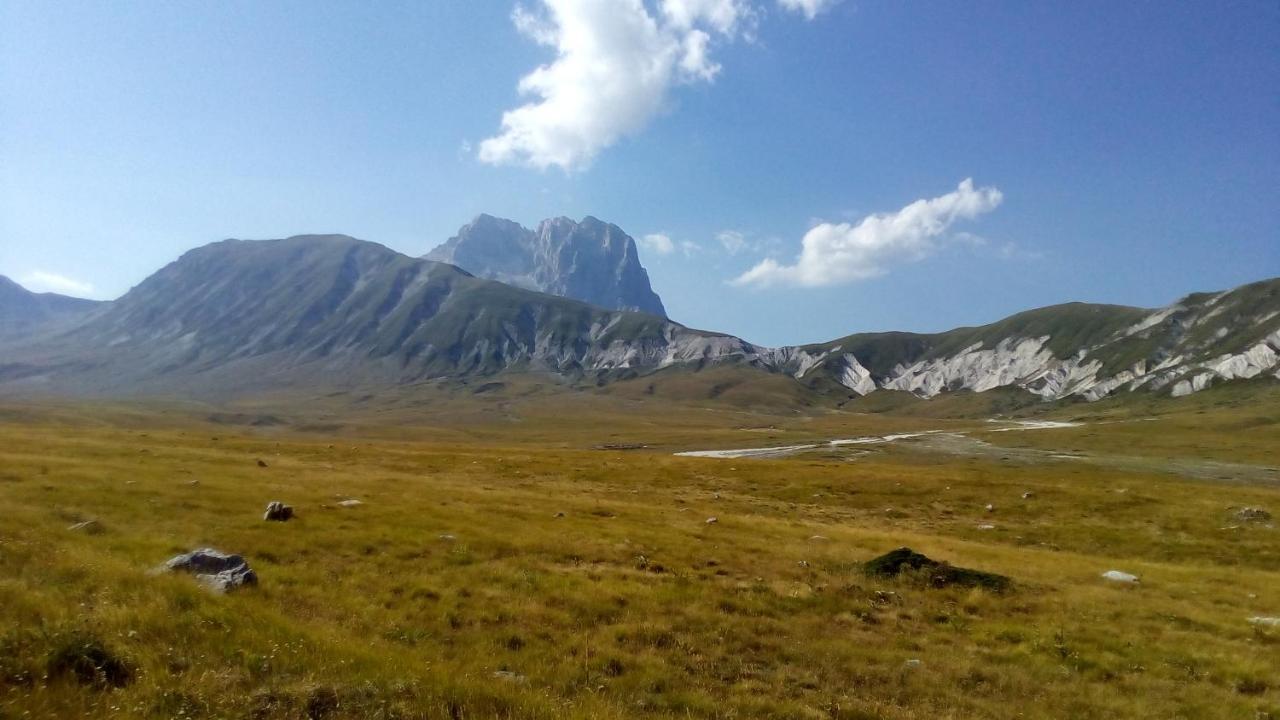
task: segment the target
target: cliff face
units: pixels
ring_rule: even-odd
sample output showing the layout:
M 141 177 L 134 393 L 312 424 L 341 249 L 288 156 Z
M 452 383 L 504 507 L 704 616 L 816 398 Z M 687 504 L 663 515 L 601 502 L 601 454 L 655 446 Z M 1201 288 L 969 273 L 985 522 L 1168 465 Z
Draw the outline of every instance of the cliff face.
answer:
M 544 220 L 533 231 L 511 221 L 487 215 L 482 215 L 460 229 L 458 234 L 426 255 L 426 259 L 455 265 L 477 276 L 536 291 L 575 299 L 608 309 L 636 311 L 667 317 L 660 298 L 651 288 L 648 275 L 639 260 L 634 240 L 618 227 L 589 216 L 578 222 L 563 217 Z

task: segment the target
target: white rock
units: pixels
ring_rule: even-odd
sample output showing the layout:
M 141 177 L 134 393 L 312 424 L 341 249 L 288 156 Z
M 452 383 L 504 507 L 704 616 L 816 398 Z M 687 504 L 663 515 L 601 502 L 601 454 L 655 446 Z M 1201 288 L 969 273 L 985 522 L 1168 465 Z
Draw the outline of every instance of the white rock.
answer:
M 1128 573 L 1116 570 L 1110 570 L 1102 573 L 1101 577 L 1111 581 L 1124 583 L 1135 584 L 1139 582 L 1138 576 Z
M 1280 617 L 1266 617 L 1258 616 L 1247 619 L 1249 623 L 1255 625 L 1271 627 L 1280 627 Z

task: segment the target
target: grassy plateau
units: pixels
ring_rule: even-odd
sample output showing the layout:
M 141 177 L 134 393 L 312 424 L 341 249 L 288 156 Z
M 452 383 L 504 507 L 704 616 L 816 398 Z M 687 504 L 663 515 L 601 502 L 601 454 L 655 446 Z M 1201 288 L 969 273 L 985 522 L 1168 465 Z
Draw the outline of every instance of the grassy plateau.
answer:
M 312 404 L 291 414 L 263 405 L 214 410 L 189 406 L 7 402 L 0 404 L 0 718 L 1280 718 L 1280 628 L 1248 620 L 1280 615 L 1280 536 L 1274 520 L 1240 520 L 1239 508 L 1261 508 L 1280 516 L 1280 395 L 1273 384 L 1216 390 L 1186 399 L 1053 407 L 1046 416 L 1079 426 L 1002 432 L 971 398 L 932 407 L 753 409 L 750 402 L 678 402 L 655 390 L 564 393 L 498 384 L 393 405 Z M 245 556 L 259 584 L 218 596 L 186 576 L 153 572 L 168 558 L 203 546 Z M 904 545 L 943 563 L 1008 577 L 1009 587 L 934 586 L 924 572 L 885 577 L 865 573 L 863 563 Z M 793 456 L 768 459 L 681 457 L 677 451 L 817 444 Z M 947 430 L 893 443 L 827 445 L 830 439 Z M 274 499 L 296 508 L 290 522 L 263 522 L 262 511 Z M 1136 585 L 1102 579 L 1108 569 L 1139 575 Z

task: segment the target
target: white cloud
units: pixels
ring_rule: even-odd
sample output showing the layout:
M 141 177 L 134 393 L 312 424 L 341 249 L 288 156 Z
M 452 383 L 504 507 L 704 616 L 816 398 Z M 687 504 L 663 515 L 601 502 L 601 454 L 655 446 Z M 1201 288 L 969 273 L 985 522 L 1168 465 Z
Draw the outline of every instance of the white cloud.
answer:
M 668 255 L 675 251 L 676 245 L 668 235 L 661 233 L 651 233 L 640 238 L 640 246 L 646 250 L 650 250 L 660 255 Z
M 806 19 L 812 20 L 820 13 L 833 6 L 839 0 L 778 0 L 778 4 L 785 9 L 790 11 L 802 13 Z
M 685 257 L 689 257 L 696 253 L 701 251 L 701 247 L 697 242 L 685 240 L 687 241 L 681 241 L 680 248 Z
M 767 286 L 782 284 L 814 287 L 846 283 L 885 274 L 889 264 L 923 259 L 937 250 L 935 239 L 942 237 L 955 221 L 972 219 L 995 209 L 1002 202 L 1003 194 L 995 187 L 975 188 L 972 179 L 965 179 L 953 192 L 931 199 L 920 199 L 895 212 L 867 216 L 857 223 L 822 223 L 811 228 L 802 238 L 802 251 L 793 265 L 784 265 L 769 257 L 731 282 L 737 285 Z
M 716 235 L 716 238 L 727 252 L 731 255 L 736 255 L 747 247 L 747 241 L 745 236 L 742 232 L 734 230 L 723 230 Z
M 19 284 L 33 292 L 51 292 L 81 297 L 87 297 L 93 294 L 94 288 L 92 284 L 75 280 L 58 274 L 41 271 L 32 271 L 19 278 Z
M 532 100 L 503 114 L 500 133 L 479 143 L 479 160 L 493 164 L 522 164 L 541 169 L 555 166 L 567 170 L 583 169 L 603 149 L 641 130 L 663 109 L 671 86 L 681 83 L 711 82 L 722 68 L 710 59 L 709 50 L 714 38 L 731 39 L 755 23 L 755 12 L 746 0 L 661 0 L 652 14 L 643 0 L 541 0 L 544 12 L 536 13 L 517 5 L 511 19 L 520 32 L 537 43 L 556 49 L 556 60 L 538 67 L 521 79 L 517 89 Z

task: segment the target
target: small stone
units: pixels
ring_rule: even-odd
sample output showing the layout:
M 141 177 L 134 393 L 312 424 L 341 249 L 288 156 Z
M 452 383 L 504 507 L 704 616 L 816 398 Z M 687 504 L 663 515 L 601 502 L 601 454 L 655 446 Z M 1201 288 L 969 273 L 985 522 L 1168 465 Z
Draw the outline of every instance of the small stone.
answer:
M 516 683 L 523 683 L 526 681 L 526 677 L 522 674 L 506 670 L 498 670 L 493 673 L 494 678 Z
M 718 518 L 716 517 L 709 517 L 705 522 L 707 525 L 714 524 L 718 523 Z
M 200 485 L 200 480 L 196 479 L 192 479 L 194 480 L 191 480 L 186 483 L 188 486 L 195 487 Z
M 554 517 L 557 518 L 562 518 L 566 517 L 566 513 L 562 511 L 555 513 Z
M 1136 584 L 1140 582 L 1138 576 L 1128 573 L 1116 570 L 1110 570 L 1102 573 L 1101 577 L 1110 581 L 1131 584 Z
M 1021 496 L 1023 500 L 1030 499 L 1035 497 L 1035 493 L 1031 491 L 1025 491 Z
M 977 529 L 982 530 L 994 530 L 995 526 L 991 524 L 981 524 L 977 526 Z
M 809 561 L 802 560 L 798 562 L 798 566 L 806 568 L 810 566 L 811 565 L 807 562 Z
M 1255 507 L 1244 507 L 1237 510 L 1233 515 L 1237 520 L 1244 522 L 1266 522 L 1272 519 L 1271 513 L 1264 509 Z
M 76 523 L 68 527 L 68 531 L 81 532 L 91 535 L 97 535 L 102 533 L 106 530 L 99 521 L 92 519 Z
M 818 535 L 814 535 L 809 538 L 810 541 L 816 542 L 820 542 L 830 540 L 826 536 Z
M 449 534 L 442 534 L 438 536 L 438 540 L 439 539 L 446 542 L 453 542 L 457 540 L 456 536 Z
M 353 508 L 358 507 L 364 504 L 362 501 L 355 499 L 348 499 L 336 503 L 339 507 L 348 508 Z
M 1280 627 L 1280 617 L 1266 617 L 1258 616 L 1249 618 L 1248 622 L 1253 625 L 1271 627 Z
M 264 521 L 275 521 L 282 522 L 287 521 L 294 516 L 294 508 L 279 501 L 271 501 L 267 506 L 263 517 Z
M 923 662 L 919 659 L 912 658 L 905 661 L 904 663 L 904 667 L 912 669 L 921 667 Z
M 994 512 L 995 508 L 993 504 L 987 504 L 985 507 L 986 512 Z
M 257 466 L 260 468 L 267 468 L 268 464 L 263 460 L 259 459 L 255 462 L 257 462 Z

